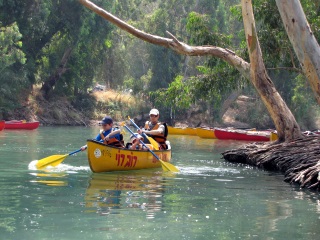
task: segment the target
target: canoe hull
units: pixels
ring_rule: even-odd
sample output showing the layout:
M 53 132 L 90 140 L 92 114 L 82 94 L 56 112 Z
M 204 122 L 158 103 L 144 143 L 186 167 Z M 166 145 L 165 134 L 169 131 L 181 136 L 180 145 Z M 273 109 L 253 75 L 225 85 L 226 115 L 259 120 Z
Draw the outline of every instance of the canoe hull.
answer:
M 4 129 L 5 125 L 5 121 L 1 120 L 3 121 L 0 121 L 0 131 Z
M 5 129 L 11 129 L 15 130 L 19 129 L 28 130 L 33 130 L 39 127 L 40 122 L 37 121 L 33 122 L 14 121 L 6 121 L 5 124 Z
M 93 140 L 87 140 L 87 154 L 90 168 L 94 172 L 124 171 L 133 170 L 153 168 L 161 168 L 161 163 L 148 151 L 132 150 L 126 149 L 122 149 L 110 146 L 104 145 L 103 143 L 97 142 Z M 167 150 L 159 150 L 153 151 L 162 161 L 169 162 L 171 159 L 171 149 Z
M 199 137 L 204 138 L 215 139 L 216 137 L 214 131 L 214 129 L 198 128 L 196 128 L 196 132 Z
M 195 128 L 191 128 L 189 127 L 183 128 L 168 126 L 168 133 L 174 135 L 198 135 L 196 134 L 196 130 Z
M 234 140 L 253 141 L 270 141 L 270 132 L 260 131 L 248 131 L 244 130 L 232 129 L 231 130 L 225 129 L 215 128 L 214 133 L 215 131 L 215 135 L 218 139 L 225 140 Z

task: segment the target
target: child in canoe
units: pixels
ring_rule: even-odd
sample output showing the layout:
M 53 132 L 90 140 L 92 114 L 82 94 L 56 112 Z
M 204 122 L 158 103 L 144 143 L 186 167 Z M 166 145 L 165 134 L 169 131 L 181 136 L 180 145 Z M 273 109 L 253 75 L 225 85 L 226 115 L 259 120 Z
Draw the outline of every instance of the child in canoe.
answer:
M 129 149 L 136 150 L 148 150 L 145 146 L 144 147 L 142 143 L 141 145 L 140 139 L 143 142 L 144 139 L 140 134 L 136 133 L 130 136 L 130 142 L 129 144 L 128 142 L 126 147 Z M 153 150 L 153 146 L 150 144 L 144 144 L 151 150 Z
M 109 116 L 105 116 L 99 124 L 102 128 L 99 133 L 96 137 L 95 140 L 101 142 L 102 142 L 107 145 L 124 148 L 123 135 L 122 137 L 121 131 L 118 127 L 114 127 L 113 129 L 113 121 L 111 117 Z M 81 147 L 82 152 L 83 151 L 86 150 L 87 146 L 88 145 L 85 145 Z

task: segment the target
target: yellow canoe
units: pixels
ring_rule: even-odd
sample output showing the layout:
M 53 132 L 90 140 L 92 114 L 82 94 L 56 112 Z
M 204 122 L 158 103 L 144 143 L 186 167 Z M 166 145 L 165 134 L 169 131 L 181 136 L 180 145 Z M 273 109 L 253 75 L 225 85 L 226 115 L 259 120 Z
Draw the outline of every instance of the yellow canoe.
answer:
M 214 129 L 204 128 L 196 128 L 196 132 L 199 137 L 204 138 L 208 138 L 215 139 L 216 137 L 214 131 Z
M 102 143 L 91 140 L 87 140 L 87 152 L 90 169 L 94 172 L 124 171 L 152 168 L 161 168 L 161 164 L 149 151 L 135 150 L 124 149 L 106 145 Z M 156 150 L 152 151 L 163 161 L 166 162 L 170 162 L 171 158 L 171 149 L 166 150 Z
M 192 128 L 188 127 L 184 128 L 168 126 L 167 125 L 168 129 L 168 133 L 174 135 L 197 135 L 196 132 L 196 128 Z

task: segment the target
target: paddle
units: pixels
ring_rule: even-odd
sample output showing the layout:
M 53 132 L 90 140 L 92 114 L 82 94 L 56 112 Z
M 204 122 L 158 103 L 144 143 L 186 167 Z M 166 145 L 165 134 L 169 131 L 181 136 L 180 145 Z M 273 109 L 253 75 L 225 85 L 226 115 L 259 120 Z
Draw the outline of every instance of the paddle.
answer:
M 144 133 L 142 133 L 144 137 L 146 137 L 148 140 L 152 145 L 155 150 L 159 150 L 159 146 L 158 142 L 156 142 L 153 138 L 148 136 Z M 140 129 L 130 117 L 129 115 L 128 118 L 134 126 L 138 129 Z
M 81 149 L 76 150 L 68 154 L 62 155 L 54 155 L 38 160 L 38 162 L 36 164 L 37 169 L 42 169 L 48 166 L 52 166 L 54 167 L 58 165 L 68 156 L 72 155 L 81 151 Z
M 152 153 L 152 154 L 156 159 L 160 161 L 162 168 L 164 171 L 179 172 L 179 170 L 173 165 L 167 162 L 165 162 L 158 157 L 143 141 L 139 139 L 140 143 L 144 145 L 143 146 L 147 148 L 150 153 Z M 130 133 L 134 135 L 135 134 L 131 131 L 130 127 L 129 129 L 126 125 L 123 125 Z

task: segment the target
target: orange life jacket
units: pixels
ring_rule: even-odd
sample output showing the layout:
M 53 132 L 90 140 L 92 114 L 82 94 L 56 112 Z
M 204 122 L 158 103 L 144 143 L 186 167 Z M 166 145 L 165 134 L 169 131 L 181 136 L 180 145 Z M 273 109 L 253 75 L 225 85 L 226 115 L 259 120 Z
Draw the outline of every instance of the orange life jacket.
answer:
M 159 122 L 151 129 L 149 125 L 149 121 L 147 121 L 144 128 L 149 131 L 153 130 L 157 130 L 158 129 L 160 125 L 164 125 L 165 129 L 165 132 L 163 133 L 159 133 L 155 135 L 148 135 L 147 133 L 148 136 L 153 138 L 153 139 L 159 143 L 162 149 L 167 149 L 167 147 L 166 143 L 165 143 L 167 139 L 166 138 L 167 134 L 166 125 L 164 122 L 163 124 Z
M 124 148 L 124 145 L 123 136 L 124 135 L 120 134 L 120 138 L 121 140 L 120 141 L 116 138 L 115 137 L 111 138 L 107 141 L 104 139 L 105 137 L 102 132 L 101 130 L 100 135 L 102 140 L 103 138 L 103 143 L 107 145 L 118 147 L 120 148 Z

